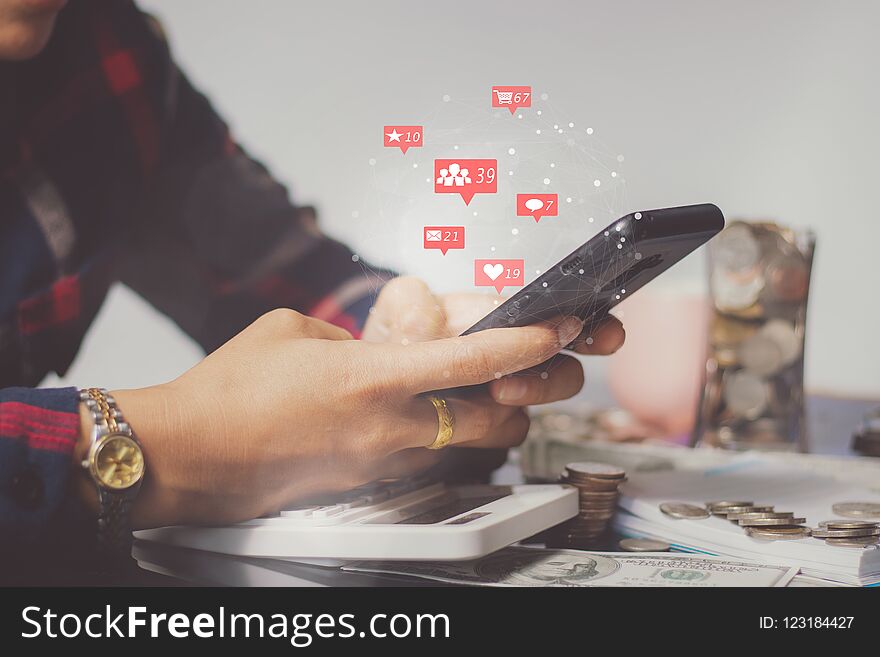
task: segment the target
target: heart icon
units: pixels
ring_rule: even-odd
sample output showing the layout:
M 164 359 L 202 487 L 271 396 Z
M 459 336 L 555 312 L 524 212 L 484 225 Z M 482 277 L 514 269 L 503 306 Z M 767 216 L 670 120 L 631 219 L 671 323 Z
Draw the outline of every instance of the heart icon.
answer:
M 483 271 L 489 279 L 494 281 L 496 279 L 502 274 L 503 270 L 503 265 L 499 263 L 491 264 L 488 263 L 483 265 Z

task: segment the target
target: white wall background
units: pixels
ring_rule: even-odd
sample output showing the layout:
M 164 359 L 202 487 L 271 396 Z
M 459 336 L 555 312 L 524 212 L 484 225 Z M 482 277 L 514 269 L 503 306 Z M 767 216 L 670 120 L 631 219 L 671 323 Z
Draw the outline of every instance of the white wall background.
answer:
M 298 201 L 319 203 L 326 229 L 343 235 L 362 196 L 363 159 L 375 149 L 377 130 L 389 116 L 421 116 L 435 106 L 442 94 L 486 89 L 506 81 L 547 90 L 557 104 L 601 131 L 603 142 L 626 156 L 627 195 L 633 209 L 712 199 L 730 216 L 763 217 L 817 230 L 818 242 L 808 334 L 807 381 L 809 389 L 867 396 L 880 396 L 880 304 L 878 300 L 880 225 L 877 209 L 880 97 L 878 82 L 880 3 L 870 1 L 742 0 L 738 2 L 601 0 L 525 2 L 503 1 L 422 1 L 143 0 L 140 4 L 163 20 L 179 63 L 226 117 L 240 141 L 290 185 Z M 113 386 L 145 385 L 174 377 L 199 357 L 197 348 L 129 291 L 116 287 L 66 381 Z M 684 269 L 679 277 L 700 275 Z

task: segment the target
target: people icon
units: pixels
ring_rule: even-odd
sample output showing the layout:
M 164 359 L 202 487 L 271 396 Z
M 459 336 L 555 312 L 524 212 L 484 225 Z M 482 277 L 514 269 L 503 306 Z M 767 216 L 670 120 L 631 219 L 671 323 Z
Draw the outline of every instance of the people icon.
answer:
M 469 168 L 461 168 L 459 164 L 452 162 L 448 168 L 441 168 L 439 172 L 440 176 L 436 181 L 436 185 L 442 185 L 446 187 L 457 186 L 463 186 L 472 183 L 471 177 L 469 177 Z

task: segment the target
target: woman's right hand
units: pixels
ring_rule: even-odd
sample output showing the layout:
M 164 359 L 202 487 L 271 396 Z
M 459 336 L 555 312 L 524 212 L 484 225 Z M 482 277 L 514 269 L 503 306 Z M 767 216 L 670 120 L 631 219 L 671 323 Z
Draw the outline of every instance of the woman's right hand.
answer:
M 145 480 L 132 511 L 136 528 L 181 523 L 227 523 L 271 513 L 314 494 L 346 490 L 376 479 L 404 476 L 435 464 L 440 452 L 424 449 L 436 439 L 439 418 L 432 404 L 422 393 L 485 383 L 545 362 L 579 334 L 583 324 L 577 317 L 520 328 L 493 329 L 467 336 L 404 345 L 357 341 L 346 330 L 290 310 L 276 310 L 262 317 L 173 382 L 148 389 L 113 391 L 120 408 L 142 443 L 147 467 Z M 445 395 L 456 417 L 453 443 L 476 447 L 510 447 L 524 440 L 528 421 L 516 406 L 498 404 L 482 386 L 461 394 Z

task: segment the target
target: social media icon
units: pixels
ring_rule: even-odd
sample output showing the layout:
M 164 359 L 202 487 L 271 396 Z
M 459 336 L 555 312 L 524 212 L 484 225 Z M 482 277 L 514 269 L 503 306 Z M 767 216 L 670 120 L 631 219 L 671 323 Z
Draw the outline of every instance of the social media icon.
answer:
M 434 163 L 435 193 L 447 193 L 460 194 L 467 206 L 476 193 L 497 193 L 497 159 L 463 159 L 459 160 L 445 159 L 436 159 Z
M 425 249 L 429 249 L 440 250 L 444 256 L 451 249 L 462 249 L 465 247 L 464 226 L 425 226 L 423 234 L 423 245 Z
M 475 286 L 493 286 L 500 295 L 504 287 L 516 287 L 524 285 L 524 259 L 476 259 L 474 269 Z
M 408 149 L 412 147 L 422 147 L 424 133 L 423 126 L 409 125 L 398 125 L 396 126 L 384 126 L 383 133 L 383 146 L 387 148 L 399 148 L 405 154 Z
M 537 224 L 543 216 L 558 216 L 558 196 L 556 193 L 550 194 L 518 194 L 516 196 L 516 204 L 517 216 L 532 216 L 535 220 Z
M 531 107 L 531 98 L 532 94 L 530 86 L 492 86 L 492 107 L 497 108 L 508 108 L 512 116 L 521 107 Z

